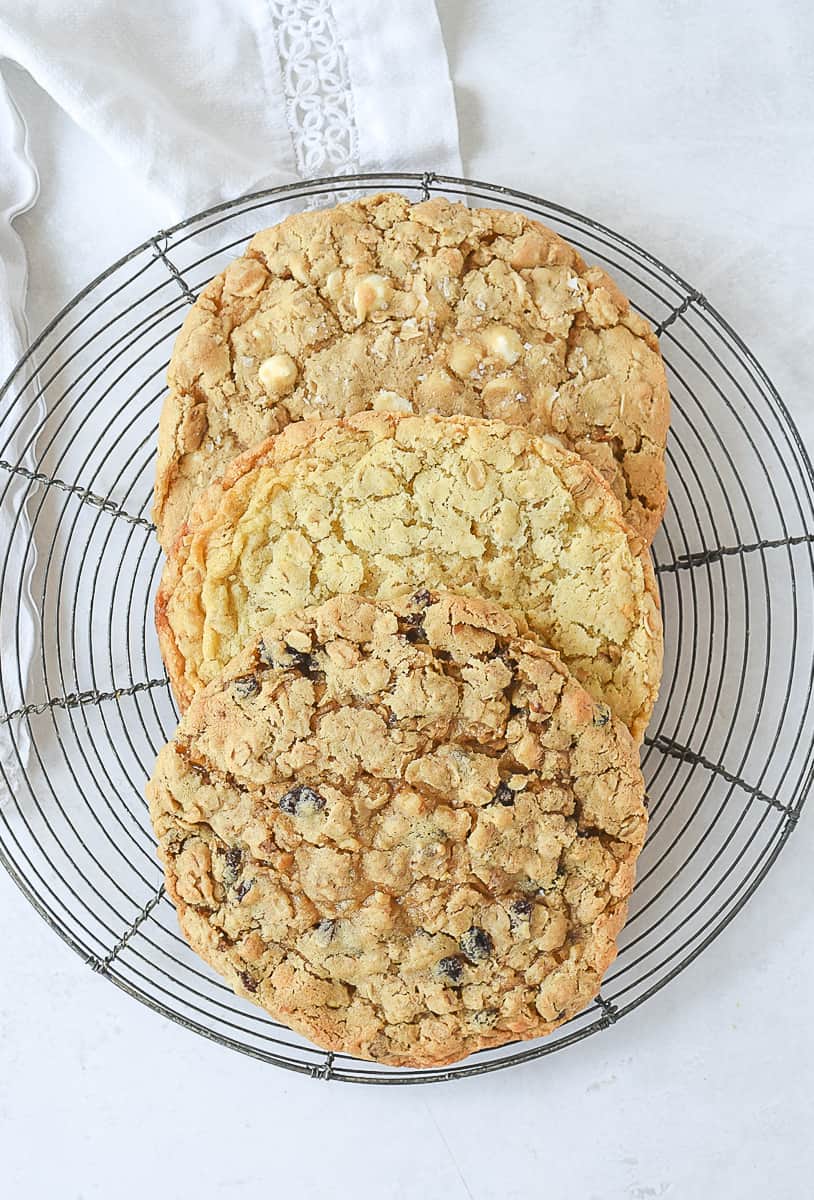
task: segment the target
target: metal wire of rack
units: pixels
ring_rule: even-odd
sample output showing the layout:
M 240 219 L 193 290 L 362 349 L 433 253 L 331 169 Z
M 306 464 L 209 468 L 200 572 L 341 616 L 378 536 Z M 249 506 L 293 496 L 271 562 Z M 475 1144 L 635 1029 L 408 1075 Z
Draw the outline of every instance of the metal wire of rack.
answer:
M 70 302 L 31 345 L 0 392 L 0 502 L 11 533 L 0 550 L 0 750 L 0 859 L 37 911 L 93 970 L 165 1016 L 228 1047 L 318 1078 L 393 1084 L 465 1077 L 546 1055 L 611 1026 L 662 987 L 704 950 L 751 897 L 793 830 L 814 777 L 814 470 L 789 414 L 753 354 L 702 295 L 646 251 L 590 218 L 523 192 L 429 172 L 320 179 L 264 191 L 212 208 L 152 237 L 103 273 Z M 618 957 L 595 1004 L 545 1040 L 501 1047 L 442 1070 L 396 1070 L 319 1050 L 240 999 L 186 947 L 163 889 L 142 789 L 156 753 L 178 721 L 151 623 L 160 556 L 148 515 L 163 378 L 175 334 L 201 287 L 234 256 L 250 234 L 289 209 L 390 188 L 420 199 L 439 192 L 476 203 L 511 207 L 540 218 L 613 274 L 660 335 L 674 402 L 669 457 L 671 502 L 653 549 L 666 627 L 665 681 L 643 754 L 652 823 Z M 36 617 L 35 645 L 26 643 L 25 611 Z

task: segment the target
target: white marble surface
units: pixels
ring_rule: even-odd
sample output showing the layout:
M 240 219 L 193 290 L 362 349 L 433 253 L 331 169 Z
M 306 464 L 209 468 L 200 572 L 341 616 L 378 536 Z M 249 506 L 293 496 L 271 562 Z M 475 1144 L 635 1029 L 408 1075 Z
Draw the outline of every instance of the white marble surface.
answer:
M 778 863 L 746 909 L 691 969 L 612 1029 L 538 1063 L 481 1079 L 430 1087 L 381 1091 L 300 1079 L 243 1058 L 178 1029 L 97 978 L 48 930 L 4 876 L 0 878 L 0 1154 L 4 1195 L 28 1198 L 251 1197 L 262 1192 L 313 1197 L 598 1200 L 797 1199 L 808 1194 L 814 1162 L 810 1132 L 814 1075 L 814 919 L 811 915 L 812 818 L 807 813 Z M 811 146 L 814 142 L 814 16 L 808 2 L 685 4 L 575 0 L 557 7 L 534 0 L 439 0 L 458 103 L 466 174 L 537 192 L 595 216 L 646 245 L 708 295 L 759 354 L 814 450 L 811 361 L 814 259 Z M 130 180 L 125 180 L 23 75 L 11 72 L 11 89 L 28 118 L 43 184 L 39 205 L 19 223 L 32 264 L 29 316 L 35 332 L 76 288 L 165 219 Z

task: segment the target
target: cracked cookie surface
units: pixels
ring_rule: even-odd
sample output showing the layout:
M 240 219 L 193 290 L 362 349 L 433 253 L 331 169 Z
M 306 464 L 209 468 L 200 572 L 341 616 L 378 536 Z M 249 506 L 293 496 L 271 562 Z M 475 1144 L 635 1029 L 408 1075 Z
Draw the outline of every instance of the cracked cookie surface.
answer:
M 163 656 L 181 708 L 273 617 L 345 592 L 386 598 L 430 585 L 484 597 L 504 606 L 554 648 L 596 699 L 604 700 L 640 738 L 655 702 L 661 670 L 662 640 L 657 594 L 649 554 L 623 520 L 617 500 L 586 461 L 520 429 L 485 419 L 363 413 L 345 421 L 296 422 L 242 456 L 198 498 L 168 558 L 156 600 L 156 619 Z
M 637 750 L 625 726 L 586 693 L 551 650 L 521 635 L 509 614 L 485 601 L 425 590 L 388 603 L 344 595 L 272 623 L 194 699 L 173 740 L 160 753 L 147 794 L 169 889 L 186 939 L 239 993 L 325 1048 L 395 1065 L 431 1066 L 453 1061 L 482 1048 L 547 1034 L 592 1000 L 615 953 L 647 821 Z
M 669 397 L 657 339 L 600 267 L 587 267 L 576 251 L 550 230 L 519 214 L 493 209 L 472 209 L 438 198 L 412 206 L 403 196 L 387 194 L 316 212 L 298 214 L 254 236 L 245 253 L 204 289 L 180 330 L 168 372 L 169 391 L 160 420 L 154 515 L 161 544 L 168 549 L 196 494 L 238 454 L 295 420 L 350 415 L 364 409 L 483 416 L 524 426 L 535 433 L 555 436 L 598 468 L 619 499 L 629 522 L 649 543 L 662 516 L 666 499 L 664 452 L 669 416 Z

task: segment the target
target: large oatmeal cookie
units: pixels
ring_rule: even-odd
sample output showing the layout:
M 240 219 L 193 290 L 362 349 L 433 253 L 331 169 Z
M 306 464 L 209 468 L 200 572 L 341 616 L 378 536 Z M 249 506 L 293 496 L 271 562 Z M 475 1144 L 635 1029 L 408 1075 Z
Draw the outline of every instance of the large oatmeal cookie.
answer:
M 430 1066 L 453 1061 L 481 1048 L 547 1034 L 592 1000 L 613 957 L 647 824 L 637 750 L 625 726 L 586 693 L 552 650 L 520 635 L 510 615 L 487 602 L 424 590 L 391 603 L 344 595 L 272 623 L 194 699 L 173 740 L 161 752 L 147 793 L 168 883 L 185 937 L 239 992 L 323 1047 L 395 1065 Z

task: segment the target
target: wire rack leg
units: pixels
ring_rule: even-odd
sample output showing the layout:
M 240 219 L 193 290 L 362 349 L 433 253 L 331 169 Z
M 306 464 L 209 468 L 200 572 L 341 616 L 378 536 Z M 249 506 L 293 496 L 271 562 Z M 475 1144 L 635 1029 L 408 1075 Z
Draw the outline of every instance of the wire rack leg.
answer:
M 163 883 L 148 901 L 108 954 L 103 959 L 93 959 L 89 962 L 93 970 L 98 973 L 105 973 L 157 905 L 159 904 L 165 893 L 165 886 Z
M 314 1066 L 311 1071 L 312 1077 L 317 1079 L 330 1080 L 333 1076 L 333 1066 L 335 1055 L 333 1052 L 328 1052 L 323 1063 Z
M 197 295 L 189 286 L 178 268 L 168 255 L 167 251 L 169 236 L 165 231 L 160 231 L 150 240 L 153 249 L 154 257 L 162 262 L 177 284 L 190 305 L 196 303 Z
M 717 562 L 726 557 L 743 555 L 765 550 L 809 544 L 814 544 L 814 534 L 807 533 L 778 539 L 768 539 L 736 546 L 718 547 L 680 556 L 672 563 L 659 564 L 655 568 L 656 573 L 669 573 Z
M 596 1002 L 603 1012 L 602 1025 L 606 1027 L 616 1022 L 619 1018 L 620 1014 L 618 1009 L 615 1004 L 605 999 L 600 993 L 596 997 Z
M 155 532 L 155 526 L 144 518 L 131 514 L 111 500 L 76 485 L 70 484 L 60 479 L 38 471 L 33 471 L 19 464 L 12 464 L 0 458 L 0 469 L 47 487 L 52 487 L 75 496 L 82 502 L 100 509 L 115 518 L 121 519 L 135 526 L 143 527 L 151 532 Z
M 693 290 L 682 301 L 662 322 L 655 327 L 655 332 L 658 337 L 671 325 L 683 315 L 693 304 L 704 301 L 704 298 L 700 292 Z
M 169 678 L 165 676 L 160 678 L 151 679 L 105 692 L 93 689 L 51 698 L 38 704 L 29 704 L 5 713 L 0 713 L 0 725 L 6 724 L 15 719 L 32 715 L 38 715 L 55 708 L 70 709 L 89 704 L 98 704 L 105 701 L 115 700 L 154 688 L 169 686 Z
M 421 186 L 422 196 L 422 200 L 426 201 L 431 198 L 431 187 L 438 182 L 438 177 L 435 172 L 424 172 L 422 176 Z
M 654 737 L 645 737 L 645 743 L 681 761 L 700 766 L 724 779 L 729 783 L 739 788 L 776 810 L 785 814 L 791 823 L 796 823 L 798 815 L 794 809 L 724 768 L 722 764 L 717 763 L 662 735 Z

